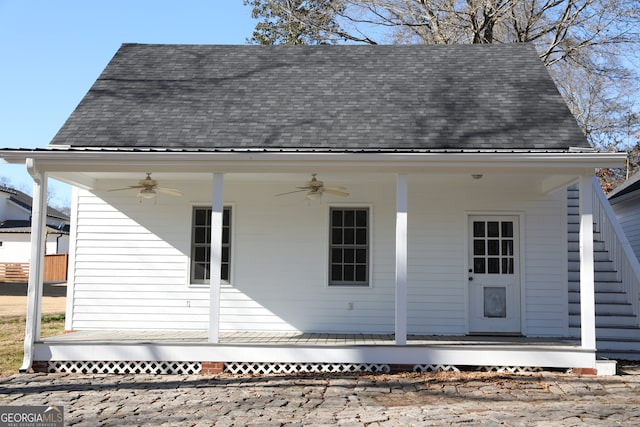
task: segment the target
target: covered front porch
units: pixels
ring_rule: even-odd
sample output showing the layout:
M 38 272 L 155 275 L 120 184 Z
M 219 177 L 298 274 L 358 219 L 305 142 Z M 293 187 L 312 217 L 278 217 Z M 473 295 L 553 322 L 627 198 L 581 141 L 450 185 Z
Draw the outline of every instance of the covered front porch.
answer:
M 34 180 L 34 227 L 41 225 L 48 176 L 64 179 L 82 189 L 75 214 L 83 239 L 76 238 L 70 284 L 67 329 L 82 331 L 46 340 L 39 339 L 39 317 L 42 282 L 42 241 L 34 239 L 29 289 L 29 308 L 23 370 L 28 371 L 33 361 L 47 363 L 88 361 L 232 363 L 355 364 L 514 366 L 596 369 L 593 275 L 591 164 L 603 161 L 589 153 L 569 171 L 564 155 L 498 154 L 477 153 L 462 156 L 449 154 L 393 155 L 383 159 L 366 155 L 326 155 L 251 153 L 251 158 L 235 153 L 182 153 L 177 158 L 169 153 L 104 153 L 85 162 L 48 151 L 41 159 L 28 161 Z M 369 268 L 373 279 L 364 287 L 327 286 L 328 203 L 315 209 L 294 200 L 273 197 L 298 183 L 311 166 L 301 161 L 312 161 L 312 170 L 350 189 L 349 207 L 364 208 L 371 214 Z M 489 325 L 476 331 L 470 304 L 484 301 L 471 295 L 473 260 L 470 218 L 490 216 L 496 225 L 507 215 L 510 227 L 504 268 L 520 285 L 510 304 L 517 313 L 514 329 L 502 331 Z M 562 258 L 562 198 L 554 194 L 577 180 L 583 190 L 580 205 L 580 274 L 581 336 L 578 343 L 557 338 L 568 336 L 565 263 Z M 188 282 L 191 207 L 210 206 L 210 276 L 219 278 L 222 266 L 223 214 L 230 203 L 235 211 L 235 272 L 227 283 L 213 281 L 208 287 Z M 184 192 L 183 198 L 161 199 L 158 205 L 144 204 L 129 195 L 110 192 L 131 182 L 141 169 L 153 171 L 156 178 Z M 515 249 L 521 259 L 509 272 Z M 336 335 L 297 331 L 343 331 Z M 187 333 L 165 333 L 164 329 L 191 330 Z M 137 335 L 123 329 L 142 329 L 146 333 Z M 140 245 L 141 237 L 156 246 Z M 493 313 L 491 322 L 507 314 Z M 473 332 L 487 332 L 484 337 L 472 336 Z M 505 338 L 504 333 L 528 338 Z M 122 331 L 108 336 L 106 330 Z

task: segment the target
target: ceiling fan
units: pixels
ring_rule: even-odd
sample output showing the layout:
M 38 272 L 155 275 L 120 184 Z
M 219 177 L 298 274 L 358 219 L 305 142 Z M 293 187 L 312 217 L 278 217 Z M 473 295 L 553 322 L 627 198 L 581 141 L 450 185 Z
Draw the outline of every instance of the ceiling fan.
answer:
M 342 186 L 335 186 L 325 187 L 323 181 L 317 180 L 316 175 L 318 175 L 314 173 L 311 180 L 306 182 L 304 186 L 295 187 L 298 189 L 296 190 L 275 195 L 279 196 L 301 192 L 307 192 L 305 199 L 308 200 L 317 200 L 325 193 L 337 196 L 344 197 L 349 196 L 349 193 L 345 192 L 346 188 Z
M 181 196 L 184 194 L 180 191 L 175 189 L 160 187 L 158 187 L 158 182 L 151 178 L 151 173 L 146 173 L 146 178 L 138 182 L 138 185 L 129 186 L 124 188 L 120 188 L 108 190 L 109 191 L 117 191 L 133 189 L 140 189 L 138 196 L 139 197 L 148 199 L 153 198 L 157 195 L 156 191 L 175 196 Z

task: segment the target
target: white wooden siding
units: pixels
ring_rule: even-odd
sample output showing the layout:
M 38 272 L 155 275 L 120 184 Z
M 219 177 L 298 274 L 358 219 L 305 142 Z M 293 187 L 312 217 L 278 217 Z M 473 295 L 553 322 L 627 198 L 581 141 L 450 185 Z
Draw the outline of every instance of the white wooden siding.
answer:
M 395 231 L 395 175 L 377 175 L 374 182 L 366 175 L 347 176 L 334 185 L 346 185 L 351 195 L 346 199 L 326 195 L 321 202 L 305 202 L 303 193 L 273 197 L 295 186 L 296 182 L 268 181 L 268 174 L 257 181 L 234 181 L 232 174 L 226 174 L 224 201 L 233 204 L 232 244 L 232 283 L 221 286 L 221 330 L 391 333 L 394 329 Z M 524 251 L 523 258 L 525 334 L 533 336 L 563 336 L 566 326 L 566 269 L 563 264 L 562 198 L 541 194 L 525 180 L 503 179 L 472 181 L 469 175 L 434 176 L 409 174 L 409 211 L 408 334 L 462 335 L 467 332 L 466 220 L 469 212 L 522 214 Z M 161 194 L 156 200 L 137 201 L 135 191 L 114 193 L 81 191 L 79 197 L 75 268 L 73 329 L 161 329 L 206 330 L 208 323 L 208 288 L 189 285 L 189 264 L 192 206 L 208 204 L 212 184 L 205 182 L 162 183 L 186 192 L 180 199 Z M 329 207 L 333 205 L 371 207 L 372 244 L 371 249 L 372 270 L 370 287 L 328 287 L 328 232 Z M 101 183 L 100 188 L 120 187 L 121 182 Z M 327 176 L 327 185 L 335 184 Z
M 29 263 L 31 254 L 30 234 L 22 233 L 2 233 L 0 236 L 0 241 L 2 242 L 2 246 L 0 246 L 0 262 L 4 262 Z
M 618 221 L 622 228 L 637 258 L 640 258 L 640 208 L 639 210 L 640 201 L 636 198 L 617 203 L 612 206 Z

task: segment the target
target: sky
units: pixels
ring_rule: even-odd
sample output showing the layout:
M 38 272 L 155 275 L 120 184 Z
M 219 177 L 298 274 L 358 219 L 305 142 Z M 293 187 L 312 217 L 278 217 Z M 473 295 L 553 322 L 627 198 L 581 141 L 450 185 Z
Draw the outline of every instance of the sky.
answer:
M 256 24 L 250 15 L 252 9 L 238 0 L 0 0 L 0 148 L 42 148 L 46 147 L 118 49 L 121 43 L 245 44 Z M 7 165 L 0 161 L 0 178 L 8 179 L 10 185 L 31 195 L 33 183 L 24 166 Z M 70 202 L 70 186 L 49 179 L 49 189 L 53 197 L 50 204 L 59 207 L 69 206 Z

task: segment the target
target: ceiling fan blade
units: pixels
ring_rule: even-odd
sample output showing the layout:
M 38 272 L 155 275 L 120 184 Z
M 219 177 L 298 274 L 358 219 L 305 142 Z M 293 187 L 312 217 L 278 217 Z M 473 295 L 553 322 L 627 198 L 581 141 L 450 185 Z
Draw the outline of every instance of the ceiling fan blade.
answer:
M 324 189 L 336 190 L 340 191 L 341 190 L 347 190 L 347 188 L 343 186 L 325 186 Z
M 342 197 L 346 197 L 349 196 L 349 193 L 341 191 L 335 190 L 334 189 L 325 187 L 323 190 L 324 193 L 326 193 Z
M 274 195 L 277 196 L 275 197 L 285 195 L 307 191 L 307 189 L 301 189 L 299 190 L 298 190 L 282 193 Z
M 181 196 L 184 194 L 180 191 L 175 189 L 169 188 L 160 187 L 156 187 L 155 189 L 160 192 L 171 195 L 176 196 Z
M 127 190 L 132 189 L 145 188 L 145 187 L 141 185 L 136 185 L 138 186 L 131 186 L 123 188 L 111 189 L 107 190 L 110 191 L 116 191 Z

